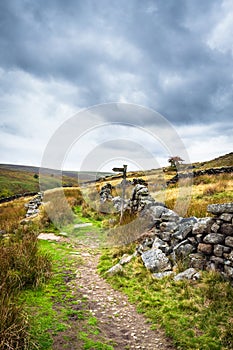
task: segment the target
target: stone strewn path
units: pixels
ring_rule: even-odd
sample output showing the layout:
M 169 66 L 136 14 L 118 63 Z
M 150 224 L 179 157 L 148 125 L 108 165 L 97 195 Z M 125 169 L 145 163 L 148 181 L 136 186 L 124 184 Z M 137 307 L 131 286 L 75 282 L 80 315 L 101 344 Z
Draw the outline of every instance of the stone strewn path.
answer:
M 162 350 L 169 349 L 175 349 L 170 340 L 169 341 L 161 330 L 152 331 L 149 324 L 146 320 L 143 315 L 137 313 L 134 305 L 130 304 L 126 296 L 115 290 L 102 278 L 98 274 L 96 270 L 99 258 L 99 254 L 97 254 L 95 250 L 89 250 L 84 246 L 80 252 L 84 262 L 78 269 L 77 278 L 72 283 L 71 288 L 76 288 L 83 293 L 82 294 L 88 298 L 92 314 L 98 318 L 100 330 L 106 338 L 112 339 L 116 345 L 114 347 L 115 350 L 133 349 L 140 349 L 151 350 L 158 349 Z

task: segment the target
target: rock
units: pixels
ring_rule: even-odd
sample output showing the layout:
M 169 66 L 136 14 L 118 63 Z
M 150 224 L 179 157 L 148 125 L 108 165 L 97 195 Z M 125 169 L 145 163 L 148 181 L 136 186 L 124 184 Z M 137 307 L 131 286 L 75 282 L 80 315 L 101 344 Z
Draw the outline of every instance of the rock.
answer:
M 224 236 L 223 234 L 215 233 L 209 233 L 211 234 L 207 234 L 204 238 L 203 241 L 206 243 L 217 244 L 222 243 L 224 240 Z
M 164 221 L 179 221 L 180 218 L 178 214 L 173 211 L 169 209 L 168 209 L 161 215 L 161 219 Z
M 212 256 L 210 257 L 210 261 L 214 262 L 216 267 L 219 268 L 224 264 L 224 259 L 220 257 Z
M 192 228 L 195 223 L 197 223 L 197 219 L 194 217 L 190 217 L 192 218 L 184 218 L 180 220 L 179 225 L 179 233 L 182 238 L 183 239 L 184 239 L 192 232 Z
M 37 238 L 43 240 L 59 241 L 62 239 L 62 238 L 58 236 L 53 233 L 40 233 Z
M 194 235 L 201 234 L 207 231 L 207 229 L 209 226 L 211 219 L 212 218 L 206 217 L 208 218 L 204 218 L 198 219 L 198 220 L 194 225 L 192 231 L 192 232 Z
M 139 184 L 135 186 L 135 191 L 136 191 L 138 196 L 148 196 L 149 194 L 148 188 L 146 186 L 142 185 L 139 185 Z
M 233 251 L 229 254 L 228 259 L 233 262 Z
M 115 197 L 112 198 L 113 205 L 117 212 L 120 212 L 121 211 L 122 203 L 122 198 L 119 196 Z M 128 200 L 124 200 L 123 209 L 126 210 L 129 206 L 129 202 Z
M 218 257 L 222 257 L 224 252 L 224 246 L 219 244 L 218 244 L 214 246 L 214 255 Z
M 153 272 L 162 272 L 167 270 L 171 270 L 171 266 L 169 262 L 169 260 L 163 252 L 159 249 L 152 249 L 146 252 L 141 255 L 143 261 L 146 268 Z
M 99 194 L 100 196 L 100 202 L 103 203 L 108 200 L 111 200 L 112 198 L 112 192 L 113 186 L 110 184 L 108 183 L 102 187 Z
M 233 248 L 233 237 L 232 236 L 228 236 L 227 238 L 226 236 L 225 243 L 226 245 Z
M 74 229 L 86 227 L 94 225 L 91 223 L 79 223 L 81 224 L 76 224 L 72 227 L 74 227 Z
M 224 221 L 229 222 L 232 220 L 233 216 L 233 214 L 225 213 L 223 213 L 219 218 Z
M 214 223 L 211 227 L 211 231 L 217 233 L 220 228 L 220 226 L 216 223 Z
M 195 236 L 196 241 L 199 243 L 201 243 L 203 238 L 203 234 L 199 234 Z
M 163 272 L 160 272 L 152 274 L 152 278 L 153 277 L 157 279 L 161 279 L 172 275 L 175 273 L 172 271 L 167 271 Z
M 150 212 L 150 216 L 151 216 L 153 220 L 155 220 L 159 218 L 161 218 L 162 214 L 163 214 L 167 211 L 169 210 L 163 206 L 159 205 L 160 206 L 151 206 L 149 210 Z
M 163 240 L 164 241 L 169 242 L 171 239 L 171 233 L 169 232 L 160 232 L 159 234 L 159 238 Z
M 194 253 L 189 255 L 190 262 L 190 266 L 199 270 L 204 270 L 206 268 L 206 264 L 207 262 L 206 258 L 203 254 L 199 253 Z
M 172 233 L 176 231 L 178 227 L 178 225 L 174 222 L 162 222 L 160 225 L 160 230 L 163 231 L 167 231 Z
M 224 223 L 224 224 L 221 225 L 221 227 L 220 232 L 224 234 L 225 235 L 229 236 L 233 236 L 233 225 Z
M 185 257 L 187 256 L 195 250 L 194 246 L 191 244 L 187 243 L 187 244 L 180 245 L 176 250 L 177 251 L 175 251 L 178 256 Z
M 190 268 L 176 275 L 174 278 L 175 281 L 186 280 L 184 279 L 192 280 L 196 280 L 200 278 L 200 274 L 193 268 Z
M 224 266 L 224 271 L 227 277 L 233 279 L 233 267 L 225 265 Z
M 119 263 L 115 265 L 106 272 L 108 275 L 112 275 L 112 276 L 122 272 L 123 270 L 123 268 L 121 264 Z
M 152 249 L 160 249 L 165 253 L 167 253 L 169 251 L 169 247 L 168 243 L 167 243 L 159 238 L 157 236 L 154 240 L 152 247 Z
M 190 243 L 194 246 L 196 246 L 197 242 L 196 238 L 194 237 L 189 237 L 187 238 Z
M 199 243 L 198 246 L 198 252 L 200 252 L 206 254 L 211 254 L 213 250 L 213 246 L 211 244 Z
M 124 254 L 121 259 L 119 263 L 119 264 L 123 265 L 128 263 L 133 259 L 134 255 L 132 255 Z
M 59 234 L 60 236 L 64 236 L 64 237 L 68 236 L 68 233 L 66 232 L 60 232 Z
M 231 213 L 233 213 L 233 202 L 229 203 L 221 204 L 212 204 L 207 206 L 207 211 L 213 214 Z

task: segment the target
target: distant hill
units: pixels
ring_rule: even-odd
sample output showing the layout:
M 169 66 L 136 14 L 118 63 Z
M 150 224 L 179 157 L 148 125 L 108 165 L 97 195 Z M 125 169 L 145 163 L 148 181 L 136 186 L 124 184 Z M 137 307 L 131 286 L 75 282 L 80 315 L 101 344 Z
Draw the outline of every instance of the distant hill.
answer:
M 213 168 L 218 167 L 233 166 L 233 152 L 227 154 L 226 155 L 220 156 L 212 160 L 201 162 L 193 163 L 194 167 L 200 169 Z
M 0 198 L 8 197 L 9 196 L 20 193 L 39 191 L 39 181 L 38 176 L 40 171 L 40 167 L 31 166 L 8 164 L 0 164 Z M 74 171 L 64 171 L 62 174 L 62 178 L 63 186 L 76 186 L 82 183 L 90 181 L 95 181 L 98 179 L 105 178 L 110 181 L 121 178 L 121 174 L 117 174 L 100 172 L 99 173 L 86 171 L 82 172 Z M 210 168 L 233 166 L 233 152 L 216 158 L 215 159 L 203 162 L 197 162 L 192 164 L 194 170 L 202 170 Z M 51 169 L 44 169 L 44 179 L 47 187 L 51 188 L 60 186 L 60 180 L 59 171 Z M 144 177 L 146 171 L 146 175 L 153 182 L 155 182 L 153 176 L 161 176 L 162 169 L 153 169 L 151 170 L 130 172 L 126 175 L 130 179 L 137 177 Z M 165 176 L 167 181 L 175 174 L 169 174 L 169 172 Z
M 0 164 L 0 198 L 7 197 L 16 194 L 28 192 L 35 192 L 40 190 L 39 183 L 39 177 L 40 167 L 9 164 Z M 62 180 L 63 186 L 76 186 L 83 182 L 94 180 L 104 177 L 112 173 L 103 173 L 89 172 L 87 171 L 83 172 L 67 171 L 63 171 L 62 174 Z M 56 170 L 52 169 L 44 169 L 43 174 L 43 179 L 46 184 L 48 188 L 58 187 L 60 184 L 60 172 Z

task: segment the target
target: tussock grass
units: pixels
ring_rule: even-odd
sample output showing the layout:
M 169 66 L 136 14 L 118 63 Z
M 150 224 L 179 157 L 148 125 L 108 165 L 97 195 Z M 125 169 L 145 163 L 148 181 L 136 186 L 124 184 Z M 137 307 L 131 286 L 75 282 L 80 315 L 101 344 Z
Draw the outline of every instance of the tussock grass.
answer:
M 24 206 L 25 202 L 24 199 L 13 200 L 15 201 L 8 203 L 0 204 L 0 229 L 6 231 L 6 233 L 14 231 L 18 226 L 20 220 L 24 218 L 26 213 L 26 210 Z
M 0 297 L 0 349 L 5 350 L 13 349 L 16 350 L 28 349 L 32 349 L 31 345 L 33 346 L 30 341 L 29 330 L 28 315 L 24 312 L 23 307 L 16 304 L 13 298 L 6 294 L 4 296 L 3 293 Z

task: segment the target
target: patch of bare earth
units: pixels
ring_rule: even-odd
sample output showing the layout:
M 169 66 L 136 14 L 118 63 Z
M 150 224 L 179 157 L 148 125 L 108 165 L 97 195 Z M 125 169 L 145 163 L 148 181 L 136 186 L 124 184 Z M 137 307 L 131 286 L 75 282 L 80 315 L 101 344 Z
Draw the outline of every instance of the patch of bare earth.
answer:
M 100 256 L 98 249 L 98 244 L 94 245 L 90 248 L 90 245 L 86 245 L 78 244 L 78 248 L 74 250 L 74 256 L 82 257 L 83 264 L 78 264 L 75 277 L 69 278 L 69 274 L 67 274 L 67 285 L 72 291 L 74 300 L 82 301 L 79 304 L 72 307 L 89 312 L 98 319 L 98 328 L 100 332 L 97 336 L 92 335 L 92 340 L 101 341 L 112 345 L 115 350 L 141 349 L 150 350 L 174 350 L 175 348 L 171 341 L 164 333 L 162 329 L 152 330 L 151 325 L 143 315 L 137 313 L 135 306 L 130 303 L 125 295 L 120 292 L 113 289 L 97 272 L 97 267 Z M 54 338 L 53 350 L 60 350 L 65 349 L 70 350 L 84 350 L 83 343 L 78 337 L 79 330 L 86 331 L 87 325 L 84 320 L 81 320 L 71 314 L 68 323 L 69 327 L 66 331 L 58 333 Z M 51 239 L 51 237 L 46 238 Z

